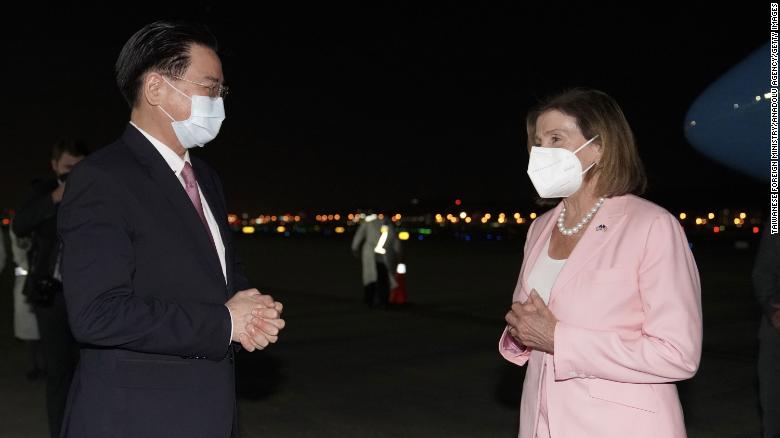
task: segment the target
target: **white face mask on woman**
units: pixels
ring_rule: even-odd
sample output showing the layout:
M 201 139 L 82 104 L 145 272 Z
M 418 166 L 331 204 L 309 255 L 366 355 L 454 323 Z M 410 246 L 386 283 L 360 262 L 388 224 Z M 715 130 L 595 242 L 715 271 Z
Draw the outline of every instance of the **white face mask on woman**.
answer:
M 223 100 L 221 97 L 211 98 L 213 97 L 195 95 L 191 97 L 187 95 L 174 86 L 163 77 L 166 83 L 181 94 L 191 100 L 191 113 L 189 118 L 181 121 L 177 121 L 166 111 L 160 105 L 159 107 L 172 121 L 172 126 L 176 135 L 182 146 L 188 149 L 198 146 L 202 147 L 207 143 L 213 140 L 217 136 L 225 116 Z
M 582 184 L 582 175 L 593 167 L 597 163 L 593 163 L 583 171 L 580 161 L 575 154 L 595 140 L 599 136 L 597 135 L 572 152 L 564 148 L 533 146 L 530 153 L 528 168 L 527 172 L 536 190 L 541 198 L 565 198 L 576 192 Z

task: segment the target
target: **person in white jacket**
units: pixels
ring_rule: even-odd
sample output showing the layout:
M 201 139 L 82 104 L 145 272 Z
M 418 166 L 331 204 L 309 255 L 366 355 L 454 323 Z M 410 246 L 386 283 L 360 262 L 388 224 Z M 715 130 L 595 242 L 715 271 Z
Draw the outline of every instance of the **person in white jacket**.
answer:
M 380 220 L 379 215 L 369 211 L 361 222 L 353 238 L 351 247 L 353 254 L 361 259 L 362 265 L 362 279 L 364 287 L 364 298 L 366 305 L 370 308 L 386 308 L 388 303 L 390 291 L 397 286 L 395 278 L 395 273 L 400 252 L 400 243 L 394 225 L 386 218 Z

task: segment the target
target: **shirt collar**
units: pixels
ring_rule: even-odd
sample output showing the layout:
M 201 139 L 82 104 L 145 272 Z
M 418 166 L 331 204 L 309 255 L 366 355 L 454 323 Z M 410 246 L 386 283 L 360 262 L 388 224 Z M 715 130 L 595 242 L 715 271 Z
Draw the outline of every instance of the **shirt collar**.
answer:
M 132 121 L 129 123 L 136 128 L 140 133 L 146 137 L 155 148 L 162 156 L 166 162 L 176 175 L 179 176 L 184 167 L 186 161 L 191 163 L 188 149 L 186 151 L 183 159 L 170 148 L 160 141 L 139 127 Z

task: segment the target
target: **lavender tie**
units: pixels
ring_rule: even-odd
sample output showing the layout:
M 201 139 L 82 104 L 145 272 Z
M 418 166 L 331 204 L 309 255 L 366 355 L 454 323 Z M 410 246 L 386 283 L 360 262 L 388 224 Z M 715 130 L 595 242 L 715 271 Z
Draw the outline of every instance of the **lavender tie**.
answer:
M 185 165 L 181 173 L 185 183 L 185 189 L 202 222 L 214 247 L 216 248 L 213 236 L 205 216 L 199 193 L 197 180 L 195 176 L 193 168 L 189 162 L 185 162 Z

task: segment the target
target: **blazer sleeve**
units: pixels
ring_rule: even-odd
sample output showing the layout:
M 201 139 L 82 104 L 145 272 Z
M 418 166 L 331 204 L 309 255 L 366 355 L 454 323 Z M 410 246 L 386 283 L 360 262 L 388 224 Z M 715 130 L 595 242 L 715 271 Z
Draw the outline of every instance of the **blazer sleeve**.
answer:
M 519 366 L 525 365 L 529 358 L 532 350 L 524 345 L 518 343 L 509 333 L 507 328 L 504 328 L 503 332 L 499 339 L 498 348 L 501 355 L 507 360 Z M 518 284 L 515 288 L 520 287 L 522 280 L 523 270 L 528 257 L 529 241 L 532 240 L 533 230 L 536 221 L 533 221 L 529 227 L 524 245 L 524 258 L 518 278 Z
M 592 330 L 574 326 L 558 321 L 554 336 L 554 371 L 556 380 L 564 380 L 575 377 L 593 377 L 627 383 L 662 383 L 686 379 L 695 375 L 701 357 L 702 333 L 701 291 L 698 271 L 681 226 L 673 216 L 667 213 L 655 219 L 646 238 L 644 254 L 638 269 L 638 285 L 645 318 L 641 331 L 634 336 L 622 336 L 615 332 Z
M 138 296 L 133 289 L 132 279 L 135 267 L 135 258 L 131 229 L 122 217 L 121 190 L 106 173 L 84 161 L 70 175 L 58 217 L 58 228 L 63 245 L 62 270 L 65 300 L 72 332 L 78 341 L 92 345 L 119 348 L 142 352 L 219 360 L 226 356 L 231 327 L 229 312 L 223 304 L 171 300 L 161 296 Z
M 772 304 L 780 304 L 780 241 L 778 235 L 771 235 L 769 226 L 765 226 L 764 231 L 759 246 L 752 273 L 752 278 L 755 295 L 766 318 L 771 320 L 773 313 L 777 310 Z

